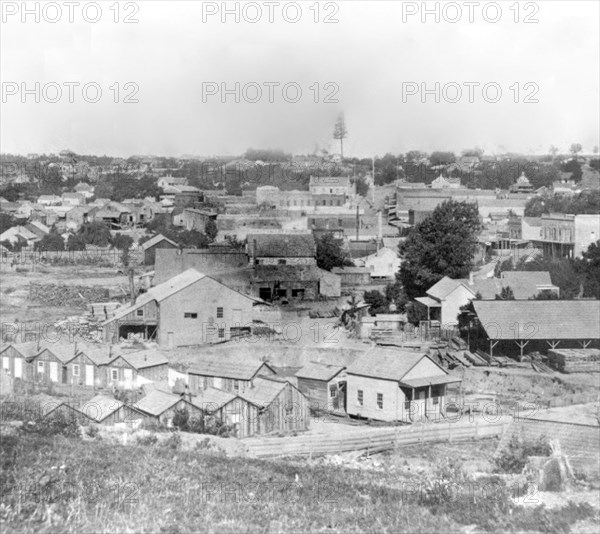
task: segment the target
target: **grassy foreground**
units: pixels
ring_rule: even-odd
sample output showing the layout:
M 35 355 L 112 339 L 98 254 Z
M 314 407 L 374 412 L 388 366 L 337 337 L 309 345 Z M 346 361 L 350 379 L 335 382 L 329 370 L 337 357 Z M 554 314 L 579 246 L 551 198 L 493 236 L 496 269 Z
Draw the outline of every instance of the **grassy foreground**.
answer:
M 199 451 L 180 451 L 175 440 L 165 446 L 121 446 L 97 440 L 87 441 L 61 436 L 33 435 L 3 436 L 1 443 L 1 473 L 0 531 L 4 533 L 98 533 L 271 532 L 524 532 L 569 532 L 573 522 L 595 515 L 589 506 L 572 504 L 560 510 L 515 506 L 507 493 L 485 498 L 475 491 L 475 499 L 468 495 L 449 500 L 416 493 L 394 475 L 324 466 L 305 467 L 301 462 L 268 461 L 228 458 Z

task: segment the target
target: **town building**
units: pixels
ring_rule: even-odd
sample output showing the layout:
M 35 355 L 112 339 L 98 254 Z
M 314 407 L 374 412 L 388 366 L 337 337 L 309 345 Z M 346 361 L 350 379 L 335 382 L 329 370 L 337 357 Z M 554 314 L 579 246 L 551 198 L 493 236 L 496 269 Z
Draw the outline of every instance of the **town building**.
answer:
M 144 252 L 144 265 L 155 265 L 156 249 L 164 249 L 177 250 L 179 245 L 161 234 L 158 234 L 142 244 L 141 248 Z
M 294 374 L 296 375 L 298 388 L 309 401 L 311 410 L 314 411 L 345 411 L 345 391 L 340 391 L 336 379 L 345 368 L 344 366 L 334 365 L 329 365 L 324 363 L 310 362 Z

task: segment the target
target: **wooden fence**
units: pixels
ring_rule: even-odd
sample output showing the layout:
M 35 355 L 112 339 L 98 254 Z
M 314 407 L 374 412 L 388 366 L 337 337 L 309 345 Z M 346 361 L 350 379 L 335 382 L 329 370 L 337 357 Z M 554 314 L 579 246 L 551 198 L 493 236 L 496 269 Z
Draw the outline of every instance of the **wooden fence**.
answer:
M 490 423 L 476 422 L 470 424 L 442 423 L 416 426 L 412 427 L 399 427 L 380 429 L 367 429 L 363 432 L 353 432 L 345 435 L 341 432 L 334 434 L 317 434 L 293 437 L 277 438 L 251 438 L 244 441 L 248 455 L 259 457 L 307 456 L 341 453 L 353 451 L 363 451 L 368 454 L 392 450 L 398 447 L 428 442 L 442 442 L 463 441 L 481 438 L 501 437 L 508 428 L 509 423 L 505 422 Z

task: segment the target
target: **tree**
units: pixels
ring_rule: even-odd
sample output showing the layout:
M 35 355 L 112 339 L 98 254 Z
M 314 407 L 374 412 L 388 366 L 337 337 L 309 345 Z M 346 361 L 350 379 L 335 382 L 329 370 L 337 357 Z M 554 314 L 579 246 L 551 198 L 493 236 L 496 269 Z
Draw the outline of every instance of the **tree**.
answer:
M 578 143 L 572 143 L 569 150 L 571 152 L 574 158 L 576 158 L 578 153 L 582 150 L 582 145 Z
M 571 177 L 575 182 L 579 182 L 582 178 L 583 174 L 581 165 L 576 159 L 572 159 L 565 163 L 560 167 L 563 172 L 571 172 Z
M 463 157 L 476 157 L 481 158 L 485 152 L 483 148 L 478 147 L 474 147 L 476 148 L 463 150 L 461 154 L 462 154 Z
M 466 202 L 446 201 L 435 208 L 431 215 L 415 226 L 408 236 L 405 242 L 400 244 L 399 249 L 403 260 L 399 272 L 399 279 L 409 300 L 421 295 L 435 283 L 445 276 L 452 278 L 465 278 L 473 267 L 473 258 L 477 248 L 477 239 L 481 226 L 477 206 Z
M 554 291 L 546 289 L 541 291 L 538 294 L 533 297 L 533 300 L 557 300 L 560 298 L 558 294 Z
M 582 255 L 582 259 L 576 260 L 576 267 L 583 277 L 584 297 L 592 297 L 596 299 L 600 299 L 600 240 L 595 243 L 592 243 Z
M 339 241 L 334 238 L 333 234 L 327 233 L 317 239 L 317 247 L 316 254 L 317 266 L 322 269 L 329 271 L 335 267 L 353 266 L 352 262 L 348 260 L 345 253 L 342 249 Z
M 209 219 L 206 224 L 205 227 L 205 232 L 206 236 L 211 240 L 209 241 L 214 241 L 218 233 L 218 231 L 216 223 L 213 219 Z
M 496 294 L 495 296 L 495 300 L 515 300 L 514 294 L 510 286 L 506 286 L 504 287 L 503 287 L 500 294 Z
M 334 126 L 333 138 L 340 141 L 341 157 L 343 161 L 343 140 L 347 137 L 348 133 L 345 122 L 345 118 L 343 112 L 339 114 L 339 115 Z
M 0 233 L 2 233 L 8 229 L 14 226 L 17 226 L 18 223 L 17 223 L 16 219 L 9 214 L 8 213 L 0 212 Z
M 356 179 L 355 184 L 357 194 L 363 197 L 366 197 L 368 193 L 369 189 L 369 187 L 365 179 L 361 177 L 360 177 Z
M 117 249 L 123 251 L 129 250 L 133 243 L 133 240 L 131 236 L 122 234 L 121 233 L 117 233 L 112 240 L 112 246 Z
M 444 165 L 448 165 L 455 162 L 456 158 L 453 152 L 433 151 L 429 158 L 431 166 Z
M 382 313 L 386 313 L 389 307 L 388 302 L 386 298 L 383 294 L 376 290 L 370 291 L 364 291 L 363 298 L 364 302 L 370 305 L 369 314 L 372 316 Z
M 78 232 L 86 242 L 88 244 L 100 247 L 104 247 L 110 244 L 112 239 L 109 227 L 101 221 L 93 221 L 92 222 L 83 224 Z
M 507 259 L 502 261 L 497 262 L 494 268 L 494 277 L 499 278 L 502 272 L 515 270 L 513 265 L 512 256 Z
M 82 251 L 86 249 L 86 242 L 82 235 L 78 234 L 70 234 L 67 241 L 67 251 Z
M 557 146 L 551 145 L 549 149 L 549 153 L 551 154 L 553 160 L 555 158 L 557 153 L 558 153 L 558 148 L 556 147 Z
M 64 240 L 59 234 L 54 232 L 49 232 L 51 233 L 45 235 L 41 240 L 35 243 L 34 248 L 37 251 L 64 251 Z

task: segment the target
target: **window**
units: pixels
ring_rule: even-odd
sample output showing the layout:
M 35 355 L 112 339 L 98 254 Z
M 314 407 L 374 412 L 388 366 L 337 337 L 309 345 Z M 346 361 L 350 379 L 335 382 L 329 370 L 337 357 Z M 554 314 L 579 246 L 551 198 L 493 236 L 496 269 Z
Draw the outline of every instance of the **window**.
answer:
M 337 386 L 335 385 L 330 385 L 329 391 L 330 393 L 330 397 L 332 398 L 336 397 L 337 393 Z
M 39 361 L 38 364 L 38 372 L 43 373 L 45 368 L 44 363 L 43 361 Z
M 143 309 L 139 309 L 137 310 L 136 311 L 136 316 L 141 317 L 143 317 L 144 314 Z
M 278 264 L 281 265 L 286 265 L 286 259 L 278 259 Z
M 338 219 L 338 226 L 341 227 L 343 226 L 343 222 L 342 219 Z M 338 203 L 339 205 L 339 202 Z
M 217 307 L 217 318 L 223 318 L 224 314 L 224 308 L 222 307 Z
M 74 364 L 73 367 L 73 376 L 80 376 L 80 367 L 78 364 Z
M 362 390 L 358 390 L 357 393 L 357 401 L 359 406 L 363 406 L 363 392 Z
M 184 312 L 184 318 L 193 319 L 197 319 L 198 315 L 197 313 L 189 312 Z
M 223 328 L 219 328 L 218 331 L 218 337 L 221 339 L 225 337 L 225 329 Z
M 111 369 L 111 380 L 116 381 L 118 380 L 118 369 Z
M 383 409 L 383 394 L 381 393 L 377 393 L 377 405 L 378 409 Z
M 439 404 L 439 396 L 435 396 L 434 398 L 433 396 L 433 404 L 435 405 Z
M 237 380 L 233 380 L 233 391 L 238 392 L 239 392 L 239 381 Z

